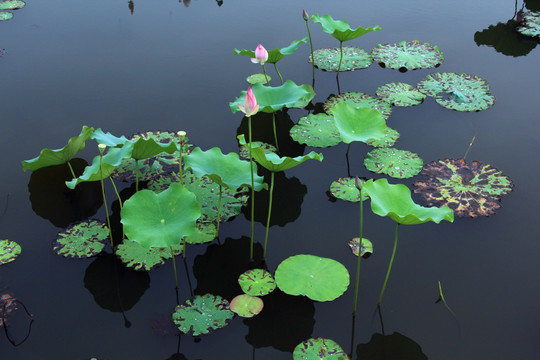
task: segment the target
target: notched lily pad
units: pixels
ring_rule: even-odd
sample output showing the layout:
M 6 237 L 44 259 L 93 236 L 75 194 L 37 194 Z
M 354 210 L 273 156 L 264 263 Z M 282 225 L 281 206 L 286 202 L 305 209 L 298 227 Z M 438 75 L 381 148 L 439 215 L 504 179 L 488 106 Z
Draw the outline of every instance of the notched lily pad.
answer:
M 342 177 L 344 178 L 339 178 L 331 183 L 330 189 L 330 193 L 335 197 L 339 199 L 351 202 L 360 202 L 360 192 L 355 184 L 355 178 L 351 177 Z M 363 200 L 367 200 L 368 198 L 367 194 L 363 192 Z M 364 182 L 363 180 L 360 181 Z
M 242 294 L 237 296 L 231 300 L 231 302 L 229 306 L 230 310 L 242 317 L 246 318 L 250 318 L 258 314 L 262 311 L 264 305 L 263 300 L 258 297 L 246 294 Z
M 440 66 L 444 60 L 444 55 L 437 46 L 433 46 L 428 43 L 422 43 L 416 40 L 411 41 L 401 41 L 400 43 L 379 45 L 372 50 L 372 56 L 374 61 L 378 62 L 381 66 L 399 70 L 403 72 L 409 70 L 422 69 L 426 69 Z
M 308 116 L 300 118 L 297 124 L 290 129 L 290 134 L 293 140 L 312 147 L 321 147 L 319 148 L 334 146 L 341 142 L 341 136 L 335 124 L 333 116 L 324 113 L 314 114 L 309 114 Z
M 267 271 L 263 269 L 253 269 L 247 271 L 240 275 L 238 281 L 242 289 L 246 294 L 254 296 L 263 296 L 268 294 L 272 292 L 276 288 L 276 284 L 274 279 L 271 274 Z
M 7 0 L 0 2 L 0 10 L 14 10 L 23 8 L 26 5 L 24 1 L 18 0 Z
M 203 334 L 207 334 L 213 331 L 226 326 L 231 321 L 234 316 L 233 312 L 229 310 L 229 302 L 219 296 L 208 294 L 200 296 L 196 296 L 192 299 L 188 299 L 185 304 L 177 306 L 172 315 L 172 319 L 179 330 L 186 334 L 197 336 Z
M 217 230 L 216 226 L 212 223 L 207 222 L 205 223 L 201 222 L 197 222 L 195 231 L 191 234 L 185 237 L 186 243 L 191 244 L 201 244 L 213 241 L 217 236 Z
M 394 106 L 412 106 L 420 104 L 423 102 L 426 96 L 411 85 L 410 84 L 398 82 L 399 83 L 389 83 L 379 87 L 376 92 L 377 96 L 383 100 Z
M 318 359 L 333 360 L 347 360 L 350 358 L 345 351 L 334 341 L 330 339 L 320 338 L 310 338 L 297 345 L 294 350 L 293 355 L 293 360 L 314 360 Z
M 340 103 L 344 102 L 357 109 L 363 107 L 371 108 L 380 112 L 384 117 L 386 119 L 391 115 L 392 111 L 391 105 L 387 103 L 382 100 L 365 93 L 357 92 L 349 92 L 334 96 L 330 98 L 324 103 L 323 107 L 325 112 L 329 112 L 331 108 Z
M 53 249 L 57 254 L 65 257 L 82 259 L 95 256 L 102 251 L 109 237 L 109 230 L 106 224 L 97 220 L 86 220 L 72 225 L 62 232 L 58 233 L 58 237 L 53 245 Z
M 364 166 L 370 171 L 380 174 L 386 174 L 392 177 L 401 179 L 415 176 L 422 170 L 423 164 L 423 160 L 416 154 L 412 152 L 393 148 L 377 148 L 367 153 L 364 159 Z
M 361 48 L 344 46 L 343 48 L 343 56 L 340 71 L 352 71 L 369 67 L 372 63 L 371 55 Z M 337 72 L 339 64 L 341 53 L 339 48 L 324 48 L 320 49 L 314 50 L 313 54 L 315 67 L 321 70 Z M 313 61 L 310 54 L 308 62 L 313 63 Z
M 361 255 L 364 258 L 368 258 L 373 252 L 373 245 L 371 241 L 365 238 L 362 238 L 362 242 Z M 358 256 L 360 249 L 360 244 L 359 237 L 354 237 L 356 238 L 351 239 L 348 243 L 349 246 L 354 255 Z
M 517 31 L 524 35 L 532 37 L 540 38 L 540 12 L 529 11 L 523 14 L 523 19 L 519 26 L 517 27 Z
M 171 248 L 160 248 L 154 247 L 146 248 L 134 241 L 128 240 L 127 239 L 117 247 L 116 254 L 126 266 L 138 270 L 149 271 L 164 263 L 164 260 L 171 258 Z M 181 255 L 183 248 L 183 243 L 171 247 L 175 255 Z
M 0 240 L 0 265 L 6 264 L 15 260 L 17 256 L 21 253 L 21 249 L 20 245 L 13 241 L 5 239 L 7 240 Z

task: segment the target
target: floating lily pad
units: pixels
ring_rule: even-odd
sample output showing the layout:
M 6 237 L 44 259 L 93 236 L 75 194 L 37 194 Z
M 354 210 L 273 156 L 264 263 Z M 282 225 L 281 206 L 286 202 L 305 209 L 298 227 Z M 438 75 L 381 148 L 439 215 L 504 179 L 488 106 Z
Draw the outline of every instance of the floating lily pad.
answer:
M 128 240 L 124 240 L 124 242 L 117 247 L 116 254 L 126 266 L 138 270 L 150 271 L 156 267 L 163 264 L 165 259 L 171 259 L 171 248 L 160 248 L 154 247 L 146 248 L 134 241 Z M 181 243 L 171 247 L 175 255 L 180 255 L 183 250 L 183 244 Z
M 374 147 L 385 148 L 394 146 L 395 143 L 400 136 L 399 132 L 393 128 L 387 127 L 384 131 L 384 136 L 380 138 L 374 139 L 370 139 L 365 142 L 366 144 Z
M 233 312 L 229 310 L 229 302 L 221 297 L 209 294 L 200 296 L 196 296 L 192 299 L 187 300 L 184 305 L 178 305 L 172 315 L 172 319 L 182 333 L 198 336 L 202 334 L 207 334 L 213 331 L 226 326 L 234 316 Z
M 342 264 L 335 260 L 311 255 L 296 255 L 288 258 L 279 264 L 275 272 L 275 280 L 280 290 L 290 295 L 303 295 L 315 301 L 331 301 L 342 295 L 346 290 L 349 284 L 349 274 L 346 268 Z
M 517 27 L 517 31 L 524 35 L 539 38 L 540 36 L 540 12 L 529 11 L 523 14 L 523 19 L 519 26 Z
M 341 64 L 340 71 L 350 71 L 367 68 L 373 63 L 371 55 L 361 48 L 344 46 L 346 47 L 342 47 L 343 52 L 343 56 Z M 337 73 L 341 55 L 340 48 L 323 48 L 321 49 L 314 50 L 313 54 L 315 67 L 324 71 L 333 71 Z M 313 61 L 310 54 L 308 62 L 313 63 Z
M 231 302 L 229 306 L 230 310 L 242 317 L 246 318 L 250 318 L 258 314 L 262 311 L 264 305 L 263 300 L 258 297 L 246 294 L 242 294 L 237 296 L 231 300 Z
M 185 238 L 186 243 L 191 244 L 201 244 L 213 241 L 217 236 L 217 230 L 216 226 L 212 223 L 208 222 L 197 222 L 194 232 L 187 236 Z
M 300 118 L 297 124 L 290 129 L 290 134 L 293 140 L 312 147 L 327 147 L 334 146 L 341 142 L 341 136 L 335 124 L 333 116 L 324 113 L 314 114 L 309 114 L 308 116 Z
M 356 186 L 354 177 L 344 177 L 336 180 L 331 183 L 330 189 L 330 193 L 335 197 L 339 199 L 351 202 L 360 202 L 360 192 Z M 363 200 L 367 200 L 368 198 L 367 194 L 363 193 Z
M 412 106 L 420 104 L 423 102 L 426 96 L 411 85 L 410 84 L 400 83 L 389 83 L 382 86 L 378 88 L 376 92 L 378 97 L 385 101 L 394 106 Z
M 464 159 L 443 159 L 426 164 L 421 174 L 427 177 L 426 181 L 416 181 L 414 192 L 420 194 L 424 202 L 429 205 L 439 206 L 446 205 L 453 209 L 456 215 L 462 217 L 471 216 L 469 217 L 488 216 L 494 213 L 496 209 L 500 208 L 500 197 L 512 191 L 513 187 L 512 181 L 500 171 L 490 165 L 485 165 L 477 161 L 468 164 Z
M 276 288 L 276 284 L 274 279 L 271 274 L 267 271 L 263 269 L 253 269 L 247 271 L 240 275 L 238 281 L 242 289 L 246 294 L 254 296 L 263 296 L 268 294 L 272 292 Z
M 365 258 L 369 257 L 373 252 L 373 245 L 371 241 L 363 237 L 362 241 L 361 256 Z M 348 243 L 349 246 L 354 255 L 358 256 L 360 248 L 359 243 L 360 245 L 359 237 L 356 237 L 351 240 Z
M 14 10 L 22 8 L 26 5 L 24 1 L 18 0 L 7 0 L 0 2 L 0 10 Z
M 352 142 L 359 141 L 365 143 L 369 141 L 382 141 L 386 136 L 387 127 L 384 117 L 379 111 L 365 107 L 355 108 L 346 103 L 340 103 L 331 108 L 331 112 L 334 116 L 335 123 L 340 133 L 342 141 L 348 144 Z
M 386 174 L 392 177 L 401 179 L 415 176 L 422 170 L 423 164 L 423 160 L 416 154 L 412 152 L 393 148 L 376 148 L 365 155 L 364 164 L 368 170 L 378 174 Z
M 0 240 L 0 265 L 6 264 L 15 260 L 17 256 L 21 253 L 21 249 L 20 245 L 13 241 L 9 240 Z
M 334 106 L 340 103 L 344 102 L 355 108 L 367 107 L 378 111 L 387 119 L 391 115 L 392 111 L 391 105 L 384 101 L 376 97 L 371 96 L 371 95 L 359 92 L 349 92 L 334 96 L 330 98 L 324 103 L 323 107 L 325 112 L 329 112 Z
M 489 84 L 484 80 L 476 76 L 463 73 L 459 74 L 453 73 L 437 73 L 428 75 L 426 80 L 419 82 L 417 86 L 418 90 L 425 94 L 436 98 L 437 103 L 446 108 L 461 111 L 478 111 L 486 109 L 490 107 L 494 104 L 495 98 L 491 93 Z
M 271 77 L 267 75 L 265 77 L 265 74 L 257 73 L 258 74 L 253 74 L 247 77 L 246 80 L 248 83 L 253 84 L 259 83 L 263 84 L 267 84 L 267 82 L 271 81 Z
M 53 250 L 59 255 L 72 258 L 86 258 L 94 256 L 102 252 L 105 245 L 109 238 L 109 230 L 106 224 L 97 220 L 87 220 L 75 224 L 69 227 L 62 232 L 58 233 L 58 237 L 53 246 Z
M 402 40 L 400 43 L 379 45 L 372 50 L 372 56 L 374 60 L 383 66 L 394 69 L 398 69 L 402 71 L 420 69 L 426 69 L 440 66 L 444 60 L 444 55 L 437 46 L 433 46 L 428 43 L 421 43 L 416 40 L 407 42 Z
M 314 360 L 318 359 L 331 360 L 347 360 L 350 358 L 347 354 L 337 343 L 330 339 L 320 338 L 311 338 L 304 341 L 296 346 L 293 353 L 293 360 Z
M 13 13 L 2 11 L 0 11 L 0 21 L 8 20 L 14 17 Z

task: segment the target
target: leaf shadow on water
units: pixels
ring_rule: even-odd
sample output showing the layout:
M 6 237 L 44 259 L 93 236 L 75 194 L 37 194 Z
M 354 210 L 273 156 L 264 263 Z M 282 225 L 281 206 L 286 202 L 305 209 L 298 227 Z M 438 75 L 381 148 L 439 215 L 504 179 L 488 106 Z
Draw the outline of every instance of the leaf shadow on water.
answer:
M 390 335 L 385 335 L 378 333 L 373 334 L 369 342 L 365 344 L 359 344 L 356 351 L 358 359 L 369 360 L 427 360 L 428 358 L 422 351 L 421 346 L 411 339 L 397 332 Z

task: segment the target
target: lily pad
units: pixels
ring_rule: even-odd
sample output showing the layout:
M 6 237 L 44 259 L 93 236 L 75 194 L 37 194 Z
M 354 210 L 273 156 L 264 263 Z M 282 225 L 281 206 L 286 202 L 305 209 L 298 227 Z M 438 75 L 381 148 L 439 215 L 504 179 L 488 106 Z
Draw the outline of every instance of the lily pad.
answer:
M 355 108 L 346 103 L 341 103 L 334 106 L 331 111 L 334 116 L 335 123 L 340 133 L 342 141 L 348 144 L 355 141 L 366 142 L 370 141 L 381 140 L 385 138 L 387 126 L 384 117 L 379 111 L 364 107 L 359 108 Z
M 422 170 L 423 164 L 423 160 L 416 154 L 409 151 L 392 148 L 376 148 L 365 155 L 364 164 L 368 170 L 378 174 L 386 174 L 392 177 L 401 179 L 415 176 Z
M 330 339 L 320 338 L 311 338 L 304 341 L 296 346 L 293 353 L 293 360 L 314 360 L 318 359 L 331 360 L 348 360 L 349 357 L 345 351 L 334 341 Z
M 263 269 L 253 269 L 247 271 L 240 275 L 238 281 L 242 289 L 246 294 L 254 296 L 263 296 L 268 294 L 272 292 L 276 288 L 276 284 L 274 279 L 271 274 L 267 271 Z
M 292 41 L 290 45 L 286 47 L 282 48 L 278 48 L 266 51 L 268 52 L 268 58 L 266 62 L 269 63 L 275 64 L 286 56 L 294 53 L 302 43 L 306 43 L 308 41 L 308 37 L 305 37 L 300 40 L 296 40 Z M 252 50 L 241 49 L 243 50 L 234 49 L 234 55 L 241 55 L 248 56 L 251 58 L 255 58 L 255 52 Z
M 271 77 L 267 75 L 265 77 L 265 74 L 257 73 L 258 74 L 253 74 L 247 77 L 246 80 L 249 83 L 253 85 L 254 84 L 259 83 L 263 84 L 267 84 L 267 82 L 271 81 Z
M 374 139 L 370 139 L 364 143 L 366 143 L 366 144 L 374 147 L 385 148 L 394 146 L 395 143 L 400 136 L 399 132 L 393 128 L 387 127 L 384 132 L 384 136 L 380 138 Z
M 15 260 L 17 256 L 21 253 L 21 249 L 20 245 L 13 241 L 9 240 L 0 240 L 0 265 L 6 264 Z
M 128 240 L 124 240 L 124 242 L 117 247 L 116 254 L 126 266 L 138 270 L 150 271 L 156 267 L 163 264 L 165 259 L 171 258 L 171 248 L 160 248 L 154 247 L 146 248 L 134 241 Z M 181 243 L 172 247 L 173 251 L 176 255 L 180 255 L 183 250 L 183 245 Z
M 342 47 L 343 55 L 341 65 L 339 71 L 352 71 L 369 67 L 373 61 L 371 55 L 361 48 L 344 46 L 346 47 Z M 309 62 L 314 64 L 319 70 L 337 72 L 340 60 L 341 54 L 340 48 L 324 48 L 320 49 L 314 50 L 313 55 L 314 61 L 309 55 Z
M 344 178 L 339 178 L 331 183 L 330 188 L 330 193 L 335 197 L 339 199 L 351 202 L 360 202 L 360 192 L 356 186 L 354 177 L 342 177 Z M 367 200 L 368 198 L 367 194 L 363 192 L 363 200 Z
M 229 310 L 229 302 L 221 297 L 209 294 L 200 296 L 196 296 L 192 299 L 188 299 L 185 304 L 177 306 L 171 317 L 179 330 L 186 334 L 197 336 L 203 334 L 207 334 L 213 331 L 226 326 L 231 321 L 234 316 L 233 312 Z
M 186 243 L 191 244 L 201 244 L 213 241 L 217 236 L 217 230 L 216 226 L 212 223 L 208 222 L 197 222 L 194 232 L 187 236 L 185 238 Z
M 396 69 L 402 71 L 420 69 L 426 69 L 440 66 L 444 60 L 444 55 L 437 46 L 433 46 L 428 43 L 421 43 L 416 40 L 411 41 L 401 41 L 400 43 L 379 45 L 372 50 L 372 56 L 374 60 L 385 67 Z
M 338 145 L 341 141 L 340 133 L 335 124 L 333 116 L 324 113 L 314 114 L 309 114 L 308 116 L 300 118 L 297 124 L 292 127 L 289 132 L 292 139 L 299 143 L 314 147 L 318 147 L 323 148 Z
M 263 300 L 258 297 L 246 294 L 242 294 L 237 296 L 231 300 L 231 302 L 229 306 L 230 310 L 242 317 L 246 318 L 250 318 L 258 314 L 262 311 L 264 305 Z
M 540 12 L 529 11 L 523 14 L 523 19 L 519 26 L 517 27 L 517 31 L 524 35 L 532 37 L 540 38 Z
M 0 21 L 8 20 L 14 17 L 13 13 L 2 11 L 0 11 Z
M 418 90 L 425 94 L 436 98 L 437 103 L 446 108 L 461 111 L 478 111 L 486 109 L 490 107 L 494 104 L 495 98 L 491 93 L 489 84 L 484 80 L 476 76 L 463 73 L 459 74 L 453 73 L 437 73 L 428 75 L 426 80 L 419 82 L 417 86 Z
M 57 254 L 65 257 L 76 258 L 80 259 L 95 256 L 101 253 L 109 237 L 109 230 L 106 224 L 97 220 L 87 220 L 72 225 L 62 232 L 58 233 L 58 237 L 53 245 L 53 249 Z
M 349 274 L 346 268 L 342 264 L 335 260 L 311 255 L 304 255 L 302 254 L 289 257 L 279 264 L 275 272 L 275 280 L 280 290 L 290 295 L 303 295 L 315 301 L 331 301 L 342 295 L 346 290 L 349 284 Z
M 373 252 L 373 245 L 371 241 L 365 238 L 362 238 L 362 242 L 361 255 L 364 259 L 370 256 Z M 351 240 L 348 243 L 349 246 L 354 255 L 358 256 L 360 248 L 360 244 L 359 237 L 356 237 Z
M 378 88 L 376 92 L 378 97 L 384 101 L 394 106 L 412 106 L 420 104 L 423 102 L 426 96 L 411 85 L 406 83 L 399 83 L 389 83 L 382 86 Z
M 469 217 L 488 216 L 494 213 L 496 209 L 500 208 L 500 197 L 512 191 L 513 187 L 512 181 L 500 171 L 490 165 L 486 165 L 476 161 L 468 163 L 463 159 L 443 159 L 426 164 L 421 175 L 427 177 L 427 181 L 418 181 L 414 183 L 415 187 L 414 192 L 419 194 L 427 205 L 439 206 L 446 205 L 453 209 L 456 215 L 462 217 Z
M 311 19 L 316 23 L 321 24 L 323 31 L 332 35 L 333 37 L 342 42 L 351 40 L 359 37 L 367 33 L 372 31 L 381 30 L 380 26 L 369 27 L 367 28 L 359 27 L 353 30 L 350 26 L 345 20 L 334 20 L 329 14 L 321 16 L 317 14 L 312 14 Z
M 14 10 L 22 8 L 26 5 L 24 1 L 18 0 L 7 0 L 0 2 L 0 10 Z
M 370 108 L 379 111 L 384 117 L 386 119 L 391 115 L 392 111 L 391 105 L 384 101 L 376 97 L 371 96 L 371 95 L 359 92 L 349 92 L 334 96 L 330 98 L 324 103 L 323 108 L 325 112 L 329 113 L 334 106 L 340 103 L 346 103 L 356 109 L 361 108 Z

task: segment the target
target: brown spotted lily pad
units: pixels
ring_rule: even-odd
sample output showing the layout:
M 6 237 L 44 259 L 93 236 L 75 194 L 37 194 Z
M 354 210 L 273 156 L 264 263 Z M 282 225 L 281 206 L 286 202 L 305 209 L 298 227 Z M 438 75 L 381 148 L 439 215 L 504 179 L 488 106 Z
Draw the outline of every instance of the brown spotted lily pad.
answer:
M 349 92 L 331 97 L 324 103 L 323 107 L 325 112 L 329 112 L 330 109 L 339 103 L 345 102 L 355 108 L 367 107 L 378 111 L 387 119 L 391 115 L 392 109 L 391 105 L 384 101 L 378 98 L 365 93 L 357 92 Z
M 445 159 L 432 162 L 424 167 L 420 174 L 428 178 L 424 181 L 416 181 L 414 192 L 420 194 L 426 204 L 434 206 L 448 205 L 458 217 L 468 217 L 488 216 L 494 213 L 496 209 L 500 208 L 500 197 L 512 191 L 513 187 L 512 181 L 500 171 L 490 165 L 486 165 L 476 161 L 468 163 L 463 159 Z

